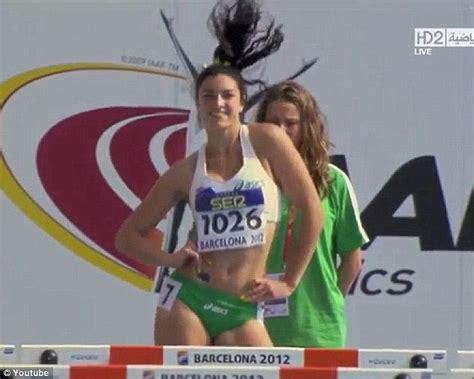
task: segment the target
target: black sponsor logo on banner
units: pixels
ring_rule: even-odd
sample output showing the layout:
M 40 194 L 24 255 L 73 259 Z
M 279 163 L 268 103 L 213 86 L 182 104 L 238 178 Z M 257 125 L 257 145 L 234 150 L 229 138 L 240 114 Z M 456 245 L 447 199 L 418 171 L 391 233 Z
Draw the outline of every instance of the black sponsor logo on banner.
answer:
M 457 241 L 454 240 L 451 230 L 445 201 L 436 163 L 434 156 L 421 156 L 411 160 L 404 164 L 395 172 L 367 206 L 361 214 L 361 220 L 371 241 L 363 247 L 366 249 L 374 242 L 377 237 L 389 236 L 402 237 L 418 237 L 421 251 L 474 251 L 474 191 L 472 191 L 466 209 Z M 393 215 L 409 196 L 412 196 L 415 212 L 415 217 L 399 217 Z M 347 163 L 344 155 L 336 155 L 331 157 L 333 163 L 344 171 L 349 176 Z
M 353 295 L 358 288 L 364 295 L 371 296 L 382 295 L 386 294 L 392 296 L 407 295 L 413 288 L 413 276 L 417 273 L 413 270 L 408 268 L 403 268 L 392 271 L 388 271 L 382 268 L 376 268 L 365 272 L 361 271 L 354 281 L 349 291 L 348 295 Z

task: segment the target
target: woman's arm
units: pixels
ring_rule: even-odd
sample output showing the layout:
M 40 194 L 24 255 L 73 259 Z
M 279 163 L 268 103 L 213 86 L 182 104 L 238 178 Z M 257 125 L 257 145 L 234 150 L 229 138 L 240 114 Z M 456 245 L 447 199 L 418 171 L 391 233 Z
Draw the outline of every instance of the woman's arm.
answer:
M 252 300 L 287 296 L 295 289 L 304 273 L 315 249 L 318 237 L 323 225 L 323 215 L 320 200 L 314 185 L 303 161 L 286 133 L 274 125 L 260 124 L 256 127 L 263 133 L 261 137 L 257 134 L 257 146 L 263 150 L 263 154 L 267 158 L 276 181 L 280 184 L 282 190 L 289 198 L 292 204 L 301 211 L 301 217 L 299 235 L 294 253 L 288 258 L 286 273 L 281 281 L 283 285 L 277 286 L 269 279 L 258 281 L 265 287 L 260 291 L 256 290 L 248 294 Z
M 142 202 L 123 223 L 116 234 L 115 245 L 118 250 L 131 257 L 146 264 L 171 267 L 178 267 L 187 262 L 198 259 L 197 253 L 188 249 L 185 249 L 176 254 L 168 254 L 146 237 L 149 233 L 159 222 L 165 218 L 168 212 L 178 200 L 184 199 L 187 195 L 186 187 L 187 183 L 186 167 L 184 163 L 180 162 L 169 170 L 162 176 L 158 180 Z
M 352 284 L 356 278 L 360 271 L 362 264 L 362 253 L 360 247 L 350 252 L 341 256 L 341 261 L 338 267 L 338 286 L 345 297 L 349 291 Z

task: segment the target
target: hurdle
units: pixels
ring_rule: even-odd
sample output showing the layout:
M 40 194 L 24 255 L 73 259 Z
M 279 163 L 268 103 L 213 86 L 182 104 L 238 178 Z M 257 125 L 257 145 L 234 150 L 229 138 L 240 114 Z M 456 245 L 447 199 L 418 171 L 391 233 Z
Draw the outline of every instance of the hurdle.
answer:
M 15 345 L 0 345 L 0 353 L 1 351 L 0 358 L 0 364 L 13 364 L 17 362 L 18 358 L 16 354 L 17 350 L 16 351 Z
M 462 350 L 458 350 L 457 353 L 457 368 L 459 368 L 474 369 L 474 350 L 472 351 Z
M 82 365 L 108 365 L 109 361 L 111 345 L 21 345 L 18 354 L 18 363 L 23 364 L 37 364 Z
M 194 346 L 151 346 L 129 345 L 20 345 L 18 364 L 32 364 L 47 363 L 63 365 L 133 365 L 196 366 L 269 366 L 322 367 L 334 367 L 386 369 L 416 368 L 421 369 L 430 369 L 436 373 L 444 373 L 448 372 L 447 361 L 447 354 L 445 350 L 350 349 L 294 348 L 223 347 L 215 346 L 198 347 Z
M 432 379 L 431 370 L 421 369 L 381 369 L 333 368 L 277 367 L 265 367 L 203 366 L 188 367 L 178 366 L 124 365 L 80 365 L 76 366 L 60 365 L 14 365 L 12 366 L 0 366 L 0 375 L 5 375 L 7 369 L 8 379 L 29 379 L 41 377 L 59 379 Z M 26 375 L 33 372 L 35 376 Z
M 457 368 L 455 369 L 450 369 L 448 374 L 448 378 L 451 379 L 473 379 L 474 377 L 474 369 Z

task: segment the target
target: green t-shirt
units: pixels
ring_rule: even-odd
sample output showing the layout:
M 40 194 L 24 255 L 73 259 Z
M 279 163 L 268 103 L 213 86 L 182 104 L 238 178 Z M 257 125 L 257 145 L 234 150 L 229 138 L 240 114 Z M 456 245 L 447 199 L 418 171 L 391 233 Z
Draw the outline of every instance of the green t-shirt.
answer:
M 265 318 L 265 324 L 275 346 L 324 347 L 344 347 L 346 336 L 346 322 L 344 302 L 344 298 L 337 284 L 337 255 L 341 256 L 361 246 L 369 240 L 361 224 L 356 200 L 352 186 L 346 174 L 335 166 L 330 164 L 329 171 L 331 183 L 327 194 L 322 201 L 324 217 L 324 226 L 319 238 L 316 250 L 302 279 L 289 299 L 289 316 Z M 282 197 L 281 204 L 281 218 L 275 234 L 267 264 L 268 273 L 280 273 L 285 271 L 285 265 L 283 260 L 287 226 L 288 222 L 289 201 L 287 197 Z M 291 254 L 298 236 L 299 216 L 297 211 L 295 218 L 291 247 L 289 254 Z

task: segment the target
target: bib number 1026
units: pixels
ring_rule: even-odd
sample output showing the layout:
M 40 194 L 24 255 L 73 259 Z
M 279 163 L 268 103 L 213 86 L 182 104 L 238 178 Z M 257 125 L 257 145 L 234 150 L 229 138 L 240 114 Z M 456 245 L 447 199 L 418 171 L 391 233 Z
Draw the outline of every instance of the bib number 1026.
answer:
M 210 231 L 217 234 L 221 234 L 227 231 L 230 226 L 229 232 L 241 231 L 245 229 L 245 223 L 250 230 L 259 229 L 262 224 L 262 220 L 260 216 L 256 214 L 258 208 L 253 208 L 243 216 L 241 212 L 237 211 L 231 211 L 224 213 L 217 212 L 219 213 L 201 215 L 201 217 L 204 222 L 204 234 L 208 235 Z

